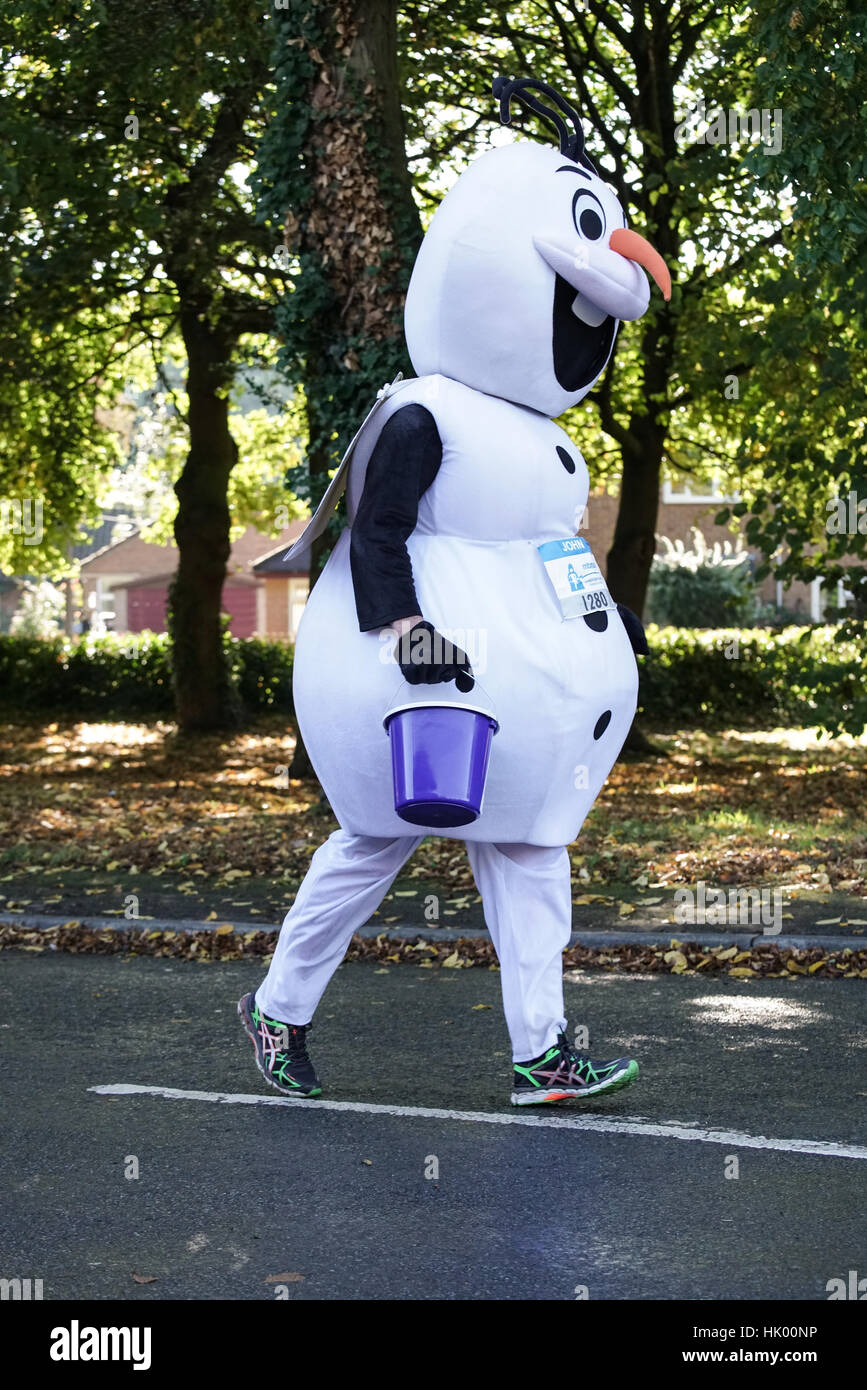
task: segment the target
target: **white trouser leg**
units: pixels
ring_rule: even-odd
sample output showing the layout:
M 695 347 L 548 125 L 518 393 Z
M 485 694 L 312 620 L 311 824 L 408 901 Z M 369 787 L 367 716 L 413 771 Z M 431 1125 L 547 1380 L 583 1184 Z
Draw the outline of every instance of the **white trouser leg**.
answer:
M 255 994 L 261 1012 L 282 1022 L 303 1025 L 309 1023 L 329 980 L 344 956 L 353 933 L 366 922 L 379 905 L 402 865 L 420 844 L 423 836 L 389 839 L 359 836 L 337 829 L 315 853 L 294 902 L 283 924 L 268 974 Z
M 485 917 L 500 964 L 503 1003 L 515 1063 L 537 1058 L 553 1043 L 558 1032 L 566 1027 L 563 1002 L 562 953 L 569 941 L 572 915 L 570 862 L 566 849 L 519 845 L 500 845 L 467 841 L 467 850 L 476 883 L 483 900 Z

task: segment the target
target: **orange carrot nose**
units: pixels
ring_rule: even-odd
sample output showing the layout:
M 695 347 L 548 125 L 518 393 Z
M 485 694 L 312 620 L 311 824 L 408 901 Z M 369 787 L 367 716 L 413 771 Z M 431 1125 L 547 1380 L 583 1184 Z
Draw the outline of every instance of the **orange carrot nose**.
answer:
M 661 290 L 666 301 L 671 298 L 671 277 L 663 258 L 644 237 L 632 230 L 621 228 L 613 231 L 609 239 L 609 247 L 616 252 L 636 262 L 647 270 Z

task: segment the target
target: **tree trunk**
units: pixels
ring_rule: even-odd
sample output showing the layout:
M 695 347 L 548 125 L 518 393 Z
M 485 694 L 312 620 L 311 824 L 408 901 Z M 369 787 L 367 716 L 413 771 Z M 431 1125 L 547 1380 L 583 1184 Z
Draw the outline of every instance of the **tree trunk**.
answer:
M 308 462 L 312 506 L 317 504 L 342 451 L 382 383 L 384 372 L 408 369 L 402 338 L 403 302 L 414 258 L 421 240 L 421 228 L 406 157 L 397 57 L 396 5 L 393 0 L 339 0 L 335 3 L 313 5 L 323 27 L 324 67 L 316 66 L 309 92 L 309 118 L 303 140 L 310 197 L 300 219 L 298 249 L 312 258 L 319 281 L 319 311 L 307 320 L 303 354 L 309 437 Z M 311 586 L 316 579 L 335 537 L 326 535 L 315 548 L 311 566 Z
M 306 323 L 306 340 L 302 346 L 309 441 L 307 458 L 311 505 L 315 508 L 344 449 L 388 373 L 409 369 L 402 340 L 402 303 L 422 233 L 406 157 L 397 56 L 397 7 L 393 0 L 337 0 L 337 4 L 313 4 L 321 23 L 324 64 L 317 63 L 308 96 L 309 122 L 303 140 L 311 196 L 298 221 L 298 248 L 312 257 L 326 292 L 319 312 Z M 314 545 L 310 565 L 310 585 L 312 590 L 339 529 L 332 525 Z M 315 775 L 299 732 L 289 776 L 310 777 Z
M 607 578 L 612 597 L 642 616 L 656 543 L 661 473 L 670 421 L 669 405 L 679 310 L 671 303 L 663 305 L 657 297 L 653 311 L 642 323 L 640 354 L 644 365 L 642 390 L 645 412 L 632 411 L 627 429 L 620 439 L 623 466 L 620 499 L 613 543 L 607 558 Z M 652 7 L 636 28 L 637 51 L 634 56 L 637 84 L 634 126 L 645 132 L 641 164 L 645 189 L 659 188 L 653 203 L 645 194 L 643 212 L 647 221 L 647 235 L 674 274 L 680 254 L 676 193 L 668 167 L 678 154 L 674 102 L 675 79 L 672 69 L 672 35 L 664 10 Z
M 397 5 L 394 0 L 354 0 L 352 7 L 358 33 L 348 56 L 348 64 L 365 89 L 369 83 L 375 92 L 375 134 L 380 162 L 379 177 L 386 190 L 399 224 L 404 224 L 417 243 L 406 248 L 414 255 L 421 240 L 421 226 L 413 195 L 412 180 L 406 156 L 405 135 L 398 62 Z
M 667 417 L 657 418 L 649 411 L 641 416 L 633 414 L 621 445 L 622 469 L 620 496 L 612 546 L 607 555 L 606 578 L 613 598 L 642 617 L 644 611 L 652 562 L 656 548 L 656 530 L 660 492 L 660 482 L 667 430 Z M 644 349 L 655 348 L 658 359 L 649 361 L 645 376 L 645 385 L 649 392 L 658 387 L 661 375 L 669 370 L 670 339 L 661 339 L 649 328 L 644 335 Z M 648 739 L 636 717 L 631 726 L 623 751 L 639 758 L 661 752 Z
M 655 528 L 658 510 L 663 438 L 653 429 L 647 431 L 646 448 L 637 454 L 631 447 L 624 447 L 621 491 L 614 537 L 607 559 L 607 582 L 613 598 L 628 607 L 639 616 L 643 613 L 652 561 L 656 546 Z M 636 717 L 624 743 L 623 752 L 640 757 L 659 752 L 648 740 Z M 640 440 L 642 432 L 640 426 L 649 424 L 649 416 L 633 422 L 632 429 L 637 425 Z
M 607 556 L 607 582 L 613 598 L 641 616 L 644 609 L 652 560 L 656 549 L 655 529 L 659 507 L 660 477 L 665 435 L 651 424 L 648 416 L 631 422 L 630 433 L 636 436 L 637 449 L 630 445 L 623 448 L 620 497 L 613 541 Z
M 190 448 L 180 477 L 174 487 L 179 502 L 173 530 L 179 551 L 179 565 L 170 589 L 169 624 L 173 648 L 173 679 L 178 726 L 184 732 L 232 728 L 240 722 L 240 703 L 233 689 L 223 643 L 221 609 L 223 586 L 230 549 L 230 516 L 227 498 L 228 479 L 238 453 L 228 425 L 229 344 L 205 327 L 204 306 L 188 303 L 181 310 L 181 327 L 188 359 L 189 434 Z

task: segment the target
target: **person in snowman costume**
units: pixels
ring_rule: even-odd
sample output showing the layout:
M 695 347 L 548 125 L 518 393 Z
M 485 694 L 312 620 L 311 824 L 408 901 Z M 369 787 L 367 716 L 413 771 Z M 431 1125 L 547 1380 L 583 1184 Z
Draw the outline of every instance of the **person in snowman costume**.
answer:
M 313 1097 L 322 1091 L 306 1047 L 315 1008 L 357 929 L 368 920 L 425 834 L 396 815 L 384 714 L 395 700 L 395 679 L 468 697 L 480 675 L 497 723 L 481 815 L 466 825 L 437 832 L 464 840 L 500 966 L 503 1004 L 514 1057 L 512 1104 L 522 1105 L 597 1095 L 627 1086 L 639 1073 L 634 1060 L 590 1061 L 570 1044 L 563 1004 L 562 954 L 571 934 L 570 845 L 615 761 L 635 715 L 638 680 L 635 651 L 647 651 L 637 617 L 614 604 L 578 530 L 590 487 L 583 455 L 552 419 L 583 399 L 606 368 L 620 321 L 639 319 L 649 304 L 648 271 L 668 299 L 671 279 L 659 254 L 627 225 L 622 206 L 586 156 L 581 122 L 569 103 L 542 81 L 497 79 L 493 86 L 505 125 L 516 97 L 557 125 L 560 148 L 525 140 L 495 148 L 476 159 L 443 199 L 422 242 L 407 294 L 404 331 L 417 377 L 384 388 L 305 533 L 289 553 L 295 565 L 322 530 L 345 485 L 348 522 L 308 600 L 295 647 L 294 700 L 302 737 L 340 826 L 316 852 L 285 922 L 265 981 L 237 1006 L 265 1080 L 288 1096 Z M 455 634 L 478 635 L 486 664 L 477 672 Z

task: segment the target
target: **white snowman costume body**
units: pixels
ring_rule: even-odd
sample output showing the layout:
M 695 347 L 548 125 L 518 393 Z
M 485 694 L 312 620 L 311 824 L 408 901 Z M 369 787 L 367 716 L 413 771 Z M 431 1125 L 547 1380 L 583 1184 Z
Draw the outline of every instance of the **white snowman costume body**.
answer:
M 580 617 L 566 621 L 537 546 L 573 536 L 587 500 L 588 473 L 582 456 L 566 434 L 543 415 L 438 375 L 408 382 L 393 395 L 371 423 L 371 439 L 360 439 L 350 474 L 348 504 L 350 527 L 361 495 L 366 460 L 388 415 L 410 403 L 423 404 L 433 415 L 443 444 L 443 461 L 434 481 L 421 498 L 417 526 L 407 543 L 422 613 L 442 633 L 483 656 L 473 670 L 500 726 L 492 746 L 482 815 L 474 823 L 442 833 L 468 840 L 562 847 L 574 840 L 621 747 L 635 711 L 638 679 L 634 653 L 616 608 L 605 614 L 605 631 L 594 630 Z M 314 588 L 301 623 L 295 657 L 294 698 L 304 743 L 341 826 L 354 833 L 386 837 L 415 835 L 414 828 L 396 816 L 393 802 L 390 744 L 382 725 L 385 712 L 404 695 L 413 698 L 387 645 L 377 632 L 359 632 L 349 565 L 350 530 L 346 529 Z M 415 687 L 415 697 L 437 701 L 438 687 Z M 574 467 L 570 474 L 557 451 L 560 447 Z M 474 704 L 473 694 L 457 698 Z
M 636 708 L 637 668 L 629 638 L 615 606 L 596 616 L 565 619 L 538 546 L 576 536 L 589 491 L 582 454 L 551 418 L 586 396 L 610 357 L 619 319 L 640 317 L 650 297 L 640 265 L 612 248 L 617 236 L 629 236 L 618 200 L 589 166 L 541 145 L 517 142 L 477 158 L 442 202 L 423 241 L 406 300 L 406 339 L 418 377 L 394 388 L 359 435 L 348 471 L 347 527 L 310 596 L 297 636 L 294 701 L 306 747 L 341 827 L 316 853 L 283 929 L 267 976 L 255 998 L 268 1017 L 303 1026 L 309 1021 L 355 930 L 369 918 L 424 834 L 395 816 L 385 712 L 400 698 L 402 677 L 381 631 L 359 631 L 350 564 L 351 533 L 372 451 L 388 418 L 411 403 L 430 411 L 442 444 L 442 463 L 419 502 L 417 524 L 406 542 L 421 613 L 439 632 L 485 656 L 476 673 L 480 689 L 459 700 L 490 706 L 497 720 L 481 817 L 468 826 L 430 833 L 464 839 L 501 968 L 504 1007 L 515 1061 L 539 1057 L 564 1027 L 561 954 L 572 931 L 570 869 L 567 852 L 621 748 Z M 415 687 L 434 702 L 444 686 Z

